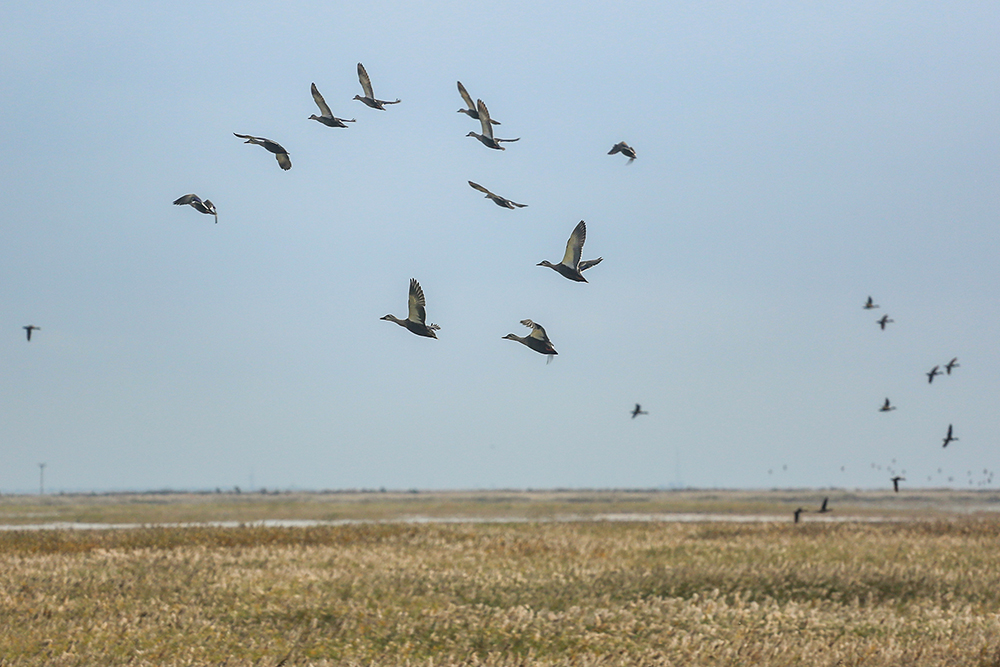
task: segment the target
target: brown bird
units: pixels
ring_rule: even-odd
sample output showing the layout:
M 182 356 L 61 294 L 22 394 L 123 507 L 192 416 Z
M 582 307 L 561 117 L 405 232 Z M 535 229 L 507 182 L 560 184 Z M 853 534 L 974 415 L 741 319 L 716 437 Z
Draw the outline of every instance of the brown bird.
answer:
M 568 279 L 579 282 L 589 282 L 583 277 L 582 272 L 596 265 L 602 261 L 602 256 L 595 260 L 589 260 L 581 261 L 582 248 L 586 239 L 586 226 L 585 221 L 581 220 L 571 234 L 567 242 L 565 254 L 561 262 L 557 264 L 553 264 L 546 259 L 535 266 L 543 266 L 551 268 Z
M 26 330 L 26 336 L 29 343 L 31 340 L 32 332 L 35 330 L 40 330 L 40 327 L 33 325 L 29 325 L 21 327 Z
M 874 304 L 871 296 L 868 296 L 868 297 L 867 301 L 863 307 L 865 309 L 872 309 L 881 307 L 877 304 Z
M 187 194 L 173 201 L 173 205 L 190 205 L 196 210 L 204 214 L 212 214 L 215 218 L 215 223 L 218 223 L 216 207 L 210 200 L 202 200 L 195 194 Z
M 435 332 L 441 328 L 436 324 L 426 325 L 425 298 L 422 289 L 418 282 L 411 278 L 409 283 L 408 304 L 408 315 L 406 319 L 400 319 L 391 314 L 386 315 L 380 319 L 394 322 L 406 328 L 414 334 L 437 339 Z
M 461 82 L 458 80 L 457 85 L 459 92 L 466 104 L 468 108 L 459 109 L 457 112 L 464 113 L 470 117 L 479 121 L 480 117 L 476 106 L 473 102 L 471 97 Z M 491 118 L 490 123 L 494 125 L 498 125 L 502 123 Z
M 346 128 L 345 122 L 356 122 L 356 119 L 344 119 L 335 117 L 321 94 L 318 90 L 315 83 L 311 83 L 311 92 L 314 100 L 321 112 L 321 116 L 311 115 L 309 118 L 317 121 L 329 127 Z
M 234 133 L 234 135 L 240 138 L 246 139 L 245 143 L 255 144 L 261 146 L 274 154 L 280 167 L 284 170 L 288 170 L 292 167 L 288 152 L 279 144 L 269 139 Z
M 890 401 L 887 397 L 883 406 L 879 408 L 879 411 L 884 412 L 895 410 L 896 406 L 890 405 Z
M 486 198 L 490 199 L 499 206 L 510 209 L 526 207 L 528 205 L 516 203 L 493 193 L 484 187 L 471 181 L 468 181 L 469 185 L 473 188 L 486 194 Z
M 552 356 L 558 354 L 553 345 L 547 336 L 543 327 L 529 319 L 521 320 L 522 325 L 532 328 L 532 332 L 527 337 L 521 337 L 511 333 L 502 338 L 507 339 L 514 340 L 523 344 L 535 351 L 549 356 L 550 360 Z
M 494 138 L 491 121 L 488 109 L 480 98 L 477 102 L 477 111 L 482 129 L 482 135 L 471 131 L 466 136 L 476 137 L 481 143 L 489 148 L 500 150 L 505 150 L 500 142 L 515 142 L 521 138 L 511 139 L 504 139 Z
M 637 158 L 635 150 L 623 141 L 622 142 L 616 143 L 608 153 L 609 156 L 620 152 L 624 155 L 629 158 L 627 164 L 630 164 Z
M 374 109 L 385 110 L 383 105 L 390 104 L 398 104 L 401 100 L 397 98 L 395 101 L 378 100 L 374 96 L 370 78 L 363 65 L 359 62 L 357 66 L 357 70 L 360 83 L 363 89 L 364 97 L 357 95 L 352 99 L 361 101 L 368 106 Z

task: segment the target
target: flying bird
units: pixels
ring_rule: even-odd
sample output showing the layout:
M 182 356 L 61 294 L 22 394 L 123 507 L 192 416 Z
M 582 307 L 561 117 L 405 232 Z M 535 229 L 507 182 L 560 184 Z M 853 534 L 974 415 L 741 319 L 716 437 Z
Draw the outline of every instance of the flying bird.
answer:
M 567 242 L 565 254 L 561 262 L 557 264 L 553 264 L 546 259 L 536 265 L 552 268 L 564 277 L 577 282 L 589 282 L 583 277 L 582 272 L 600 263 L 603 257 L 593 260 L 581 261 L 582 249 L 586 239 L 586 226 L 585 221 L 581 220 L 571 234 Z
M 945 366 L 946 371 L 949 376 L 953 368 L 960 367 L 960 364 L 957 363 L 957 356 L 949 362 Z
M 960 440 L 956 437 L 953 437 L 953 428 L 952 424 L 949 424 L 947 434 L 945 438 L 943 438 L 943 447 L 947 447 L 950 442 L 956 441 Z
M 510 209 L 526 207 L 527 205 L 517 203 L 493 193 L 484 187 L 471 181 L 468 181 L 469 185 L 473 188 L 486 194 L 486 198 L 490 199 L 499 206 Z
M 620 152 L 624 155 L 629 158 L 627 164 L 630 164 L 637 158 L 635 150 L 623 141 L 615 144 L 608 153 L 609 156 Z
M 879 411 L 884 412 L 895 410 L 896 406 L 890 405 L 890 401 L 888 397 L 887 397 L 884 404 L 879 409 Z
M 632 419 L 639 415 L 645 415 L 649 412 L 641 410 L 641 407 L 639 403 L 636 403 L 633 411 L 631 411 Z
M 536 352 L 547 355 L 551 357 L 558 354 L 548 337 L 543 327 L 529 319 L 521 320 L 521 324 L 532 329 L 531 333 L 527 336 L 521 337 L 511 333 L 502 338 L 520 342 Z
M 400 319 L 391 314 L 386 315 L 380 319 L 394 322 L 406 328 L 414 334 L 437 339 L 435 332 L 441 328 L 436 324 L 426 325 L 425 298 L 421 287 L 415 279 L 411 278 L 409 283 L 408 302 L 408 315 L 406 319 Z
M 865 309 L 872 309 L 881 307 L 877 304 L 874 304 L 871 296 L 868 296 L 868 297 L 867 301 L 863 307 Z
M 899 489 L 899 481 L 906 481 L 904 477 L 900 476 L 895 476 L 891 478 L 894 488 L 894 492 L 898 493 Z
M 819 510 L 816 511 L 819 513 L 825 513 L 833 511 L 828 508 L 828 502 L 829 498 L 825 497 Z
M 489 148 L 500 150 L 505 150 L 500 142 L 515 142 L 521 138 L 509 139 L 504 139 L 494 138 L 490 115 L 485 103 L 480 99 L 477 102 L 477 112 L 482 128 L 482 134 L 478 134 L 472 131 L 465 135 L 477 138 L 481 143 Z
M 356 119 L 344 119 L 335 117 L 321 94 L 318 90 L 315 83 L 311 83 L 311 90 L 312 96 L 321 113 L 320 117 L 314 114 L 308 117 L 330 127 L 346 128 L 345 122 L 356 122 Z
M 357 70 L 360 83 L 363 89 L 364 96 L 356 95 L 353 99 L 358 100 L 362 102 L 373 109 L 384 110 L 384 105 L 389 104 L 398 104 L 401 100 L 397 98 L 395 101 L 378 100 L 374 96 L 370 78 L 362 63 L 358 62 Z
M 457 112 L 464 113 L 470 117 L 479 120 L 480 118 L 477 107 L 473 102 L 471 97 L 461 82 L 458 80 L 457 85 L 459 92 L 466 104 L 468 108 L 459 109 Z M 493 119 L 490 119 L 490 123 L 494 125 L 498 125 L 502 123 Z
M 288 152 L 279 144 L 269 139 L 234 133 L 234 135 L 240 138 L 246 139 L 245 143 L 259 145 L 274 154 L 280 167 L 284 170 L 288 170 L 292 167 Z
M 801 508 L 797 508 L 794 512 L 794 523 L 797 523 L 796 524 L 800 522 L 800 514 L 803 512 L 808 512 L 808 510 L 806 510 L 800 507 Z
M 33 325 L 29 325 L 21 327 L 26 331 L 26 337 L 28 342 L 32 341 L 31 340 L 32 332 L 35 330 L 40 330 L 40 327 Z
M 215 223 L 217 223 L 217 213 L 215 205 L 209 200 L 202 200 L 197 194 L 187 194 L 173 201 L 173 205 L 189 205 L 198 211 L 204 214 L 212 214 L 215 218 Z
M 939 371 L 939 365 L 936 365 L 928 372 L 924 374 L 928 376 L 928 384 L 932 383 L 935 376 L 944 374 Z
M 880 325 L 882 330 L 885 330 L 887 323 L 893 323 L 895 320 L 889 319 L 888 315 L 884 315 L 881 319 L 876 321 Z

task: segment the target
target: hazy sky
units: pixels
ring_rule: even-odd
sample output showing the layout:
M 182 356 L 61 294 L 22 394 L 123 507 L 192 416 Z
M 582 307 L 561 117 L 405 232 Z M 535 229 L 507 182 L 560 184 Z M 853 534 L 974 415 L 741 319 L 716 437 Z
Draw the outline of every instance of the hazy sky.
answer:
M 0 492 L 37 490 L 39 461 L 49 490 L 247 488 L 334 488 L 651 487 L 679 481 L 694 487 L 889 486 L 887 466 L 906 471 L 907 486 L 968 486 L 996 466 L 1000 434 L 1000 131 L 1000 7 L 993 3 L 630 3 L 462 3 L 8 3 L 0 9 L 0 196 Z M 589 224 L 584 258 L 605 257 L 582 285 L 535 264 L 561 259 L 569 233 L 581 218 Z M 479 124 L 461 113 L 456 79 L 488 103 L 500 137 L 522 139 L 500 153 L 465 135 Z M 379 317 L 405 314 L 409 278 L 422 284 L 440 340 L 418 337 Z M 559 353 L 553 361 L 501 336 L 526 333 L 525 317 L 543 324 Z M 357 62 L 365 63 L 378 97 L 403 102 L 378 112 L 358 103 Z M 337 116 L 358 119 L 345 130 L 311 122 L 314 81 Z M 235 138 L 233 132 L 268 137 L 288 148 L 294 168 L 283 173 L 270 153 Z M 220 221 L 170 202 L 188 192 L 216 202 Z M 529 208 L 503 210 L 466 185 L 470 179 Z M 929 385 L 924 373 L 956 356 L 962 367 Z M 635 163 L 606 151 L 623 139 L 639 152 Z M 950 422 L 960 442 L 940 447 Z M 875 321 L 885 313 L 896 321 L 881 331 Z M 21 326 L 41 326 L 28 344 Z M 629 419 L 636 401 L 650 414 Z M 877 412 L 887 396 L 899 410 Z M 869 294 L 882 308 L 861 309 Z

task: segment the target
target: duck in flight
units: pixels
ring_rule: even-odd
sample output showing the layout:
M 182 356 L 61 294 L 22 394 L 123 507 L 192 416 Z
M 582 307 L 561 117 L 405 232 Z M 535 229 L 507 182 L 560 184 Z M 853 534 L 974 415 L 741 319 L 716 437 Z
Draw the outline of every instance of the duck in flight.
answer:
M 871 296 L 868 296 L 868 297 L 867 301 L 863 307 L 865 309 L 872 309 L 881 307 L 877 304 L 874 304 Z
M 212 214 L 215 218 L 215 223 L 218 223 L 216 207 L 210 200 L 202 200 L 197 194 L 187 194 L 173 201 L 173 205 L 190 205 L 196 210 L 204 214 Z
M 398 104 L 401 100 L 397 98 L 395 101 L 378 100 L 374 96 L 370 78 L 362 63 L 359 62 L 357 66 L 358 77 L 365 96 L 356 95 L 353 99 L 358 100 L 370 107 L 374 109 L 385 110 L 384 105 L 389 104 Z
M 939 365 L 936 365 L 928 372 L 924 374 L 928 376 L 928 384 L 932 383 L 935 376 L 944 374 L 939 371 Z
M 885 330 L 887 323 L 893 323 L 895 320 L 889 319 L 888 315 L 884 315 L 880 320 L 877 320 L 877 323 L 880 324 L 882 330 Z
M 892 406 L 888 397 L 887 397 L 883 405 L 879 409 L 879 411 L 884 412 L 895 410 L 897 406 Z
M 421 287 L 415 279 L 411 278 L 409 283 L 408 302 L 408 315 L 406 319 L 400 319 L 389 313 L 380 319 L 394 322 L 406 328 L 411 332 L 418 335 L 437 339 L 435 332 L 441 328 L 436 324 L 426 325 L 425 298 Z
M 825 513 L 833 511 L 828 508 L 828 502 L 829 498 L 825 497 L 819 510 L 816 511 L 819 513 Z
M 21 327 L 26 331 L 26 337 L 28 342 L 32 341 L 31 340 L 32 332 L 35 330 L 40 330 L 40 327 L 33 325 L 29 325 Z
M 794 523 L 797 523 L 796 524 L 800 522 L 800 514 L 803 512 L 808 512 L 808 510 L 806 510 L 800 507 L 795 510 L 793 514 L 794 514 Z
M 233 134 L 240 138 L 246 139 L 245 143 L 259 145 L 274 154 L 280 167 L 284 170 L 288 170 L 292 167 L 288 152 L 279 144 L 271 140 L 261 137 L 256 137 L 249 135 L 243 135 L 235 133 Z
M 565 254 L 561 262 L 557 264 L 553 264 L 546 259 L 536 265 L 552 268 L 564 277 L 577 282 L 589 282 L 583 277 L 582 272 L 600 263 L 603 259 L 602 257 L 592 260 L 581 261 L 582 249 L 586 239 L 586 226 L 585 221 L 581 220 L 571 234 L 567 242 Z
M 947 434 L 945 438 L 943 438 L 943 447 L 947 447 L 950 442 L 956 441 L 960 440 L 956 437 L 953 437 L 953 428 L 952 424 L 949 424 Z
M 491 120 L 488 109 L 483 101 L 479 99 L 476 106 L 477 112 L 482 128 L 482 134 L 478 134 L 472 131 L 465 135 L 477 138 L 481 143 L 489 148 L 500 150 L 506 150 L 501 144 L 503 142 L 516 142 L 521 138 L 509 139 L 494 138 Z
M 649 414 L 647 413 L 649 412 L 641 410 L 641 407 L 639 403 L 635 403 L 635 408 L 630 412 L 633 420 L 636 416 Z
M 624 155 L 629 158 L 627 164 L 631 164 L 637 157 L 635 150 L 623 141 L 615 144 L 608 153 L 609 156 L 620 152 Z
M 473 188 L 481 192 L 485 193 L 486 198 L 490 199 L 499 206 L 510 209 L 526 207 L 527 205 L 517 203 L 493 193 L 484 187 L 471 181 L 468 181 L 469 185 Z
M 551 357 L 558 354 L 548 337 L 543 327 L 529 319 L 521 320 L 521 324 L 532 329 L 531 333 L 523 338 L 512 333 L 506 335 L 502 338 L 520 342 L 536 352 L 548 355 L 551 362 Z
M 955 357 L 945 365 L 945 369 L 948 375 L 950 375 L 953 368 L 960 367 L 960 364 L 957 363 L 957 357 Z
M 477 107 L 473 102 L 471 97 L 461 82 L 458 80 L 457 85 L 459 92 L 468 108 L 459 109 L 457 112 L 465 114 L 474 119 L 479 120 L 480 118 Z M 490 123 L 494 125 L 498 125 L 502 123 L 491 118 Z
M 906 481 L 904 477 L 900 476 L 895 476 L 891 478 L 894 488 L 894 492 L 898 493 L 899 489 L 899 481 Z
M 314 114 L 308 117 L 330 127 L 346 128 L 345 122 L 356 122 L 356 119 L 344 119 L 335 117 L 321 94 L 318 90 L 315 83 L 311 83 L 311 90 L 312 96 L 321 113 L 320 117 Z

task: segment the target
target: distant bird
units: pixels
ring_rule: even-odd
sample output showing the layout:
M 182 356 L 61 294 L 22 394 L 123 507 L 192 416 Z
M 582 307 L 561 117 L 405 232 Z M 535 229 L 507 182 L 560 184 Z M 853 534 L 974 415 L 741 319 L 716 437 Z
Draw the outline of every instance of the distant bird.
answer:
M 823 501 L 821 507 L 817 512 L 820 513 L 825 513 L 833 511 L 828 508 L 828 502 L 829 498 L 827 496 Z
M 41 328 L 34 325 L 28 325 L 22 327 L 26 332 L 27 341 L 29 342 L 31 341 L 32 331 L 37 330 Z
M 173 205 L 190 205 L 196 210 L 204 214 L 212 214 L 215 218 L 215 223 L 217 223 L 217 213 L 215 205 L 209 200 L 203 200 L 195 194 L 187 194 L 173 201 Z
M 947 447 L 950 442 L 956 441 L 960 440 L 956 437 L 953 437 L 953 428 L 952 424 L 949 424 L 947 434 L 945 438 L 943 438 L 943 447 Z
M 494 138 L 491 121 L 488 109 L 480 98 L 477 102 L 477 111 L 482 129 L 482 135 L 471 131 L 466 136 L 476 137 L 481 143 L 489 148 L 500 150 L 505 150 L 500 142 L 516 142 L 521 138 L 509 139 L 504 139 Z
M 904 477 L 900 476 L 895 476 L 890 479 L 893 483 L 894 488 L 894 492 L 898 493 L 899 489 L 899 481 L 906 481 Z
M 529 319 L 521 320 L 521 324 L 532 329 L 532 332 L 527 336 L 521 337 L 511 333 L 502 338 L 512 340 L 522 343 L 533 350 L 537 352 L 551 357 L 558 354 L 548 337 L 543 327 Z
M 311 92 L 314 100 L 321 112 L 321 116 L 311 115 L 309 118 L 317 121 L 329 127 L 346 128 L 345 122 L 356 122 L 356 119 L 344 119 L 335 117 L 321 94 L 318 90 L 315 83 L 311 83 Z
M 801 508 L 797 508 L 794 512 L 794 523 L 797 523 L 796 524 L 800 522 L 800 514 L 803 512 L 808 512 L 808 510 L 806 510 L 800 507 Z
M 608 153 L 609 156 L 620 152 L 624 155 L 629 158 L 627 164 L 631 164 L 637 157 L 635 150 L 623 141 L 615 144 Z
M 466 104 L 468 108 L 459 109 L 457 112 L 464 113 L 470 117 L 479 120 L 480 118 L 476 104 L 474 104 L 471 97 L 461 82 L 458 80 L 457 85 L 459 92 Z M 498 125 L 502 123 L 491 118 L 490 123 L 494 125 Z
M 935 365 L 929 372 L 925 373 L 928 377 L 929 384 L 933 382 L 934 377 L 938 375 L 943 375 L 939 370 L 939 365 Z
M 889 319 L 888 315 L 884 315 L 881 319 L 876 322 L 880 324 L 882 330 L 885 330 L 887 323 L 893 323 L 895 320 Z
M 639 415 L 645 415 L 649 412 L 641 410 L 641 407 L 639 403 L 636 403 L 634 409 L 631 413 L 632 419 Z
M 406 328 L 414 334 L 437 339 L 435 332 L 441 328 L 435 324 L 426 325 L 425 298 L 421 287 L 415 279 L 411 278 L 409 283 L 408 304 L 408 315 L 406 319 L 400 319 L 390 314 L 386 315 L 380 319 L 394 322 Z
M 945 366 L 946 371 L 949 376 L 953 368 L 960 367 L 960 364 L 957 363 L 957 356 L 949 362 Z
M 486 198 L 490 199 L 499 206 L 510 209 L 526 207 L 527 205 L 517 203 L 493 193 L 484 187 L 471 181 L 468 181 L 469 185 L 473 188 L 486 194 Z
M 890 405 L 890 401 L 888 397 L 886 397 L 884 405 L 878 409 L 882 412 L 887 412 L 896 409 L 896 406 Z
M 269 139 L 234 133 L 234 135 L 240 138 L 246 139 L 245 143 L 247 143 L 259 145 L 274 154 L 280 167 L 284 170 L 288 170 L 292 167 L 288 152 L 279 144 Z
M 364 93 L 364 97 L 357 95 L 353 98 L 362 102 L 373 109 L 384 110 L 384 104 L 398 104 L 401 100 L 397 98 L 395 101 L 378 100 L 374 96 L 370 78 L 363 65 L 359 62 L 357 66 L 358 77 Z
M 868 296 L 868 297 L 867 301 L 863 307 L 865 309 L 872 309 L 881 307 L 877 304 L 874 304 L 871 296 Z
M 552 264 L 548 260 L 544 260 L 536 265 L 552 268 L 564 277 L 577 282 L 589 282 L 583 277 L 582 272 L 600 263 L 604 259 L 600 257 L 595 260 L 589 260 L 581 261 L 582 249 L 586 239 L 586 226 L 585 221 L 581 220 L 571 234 L 567 242 L 565 254 L 561 262 L 557 264 Z

